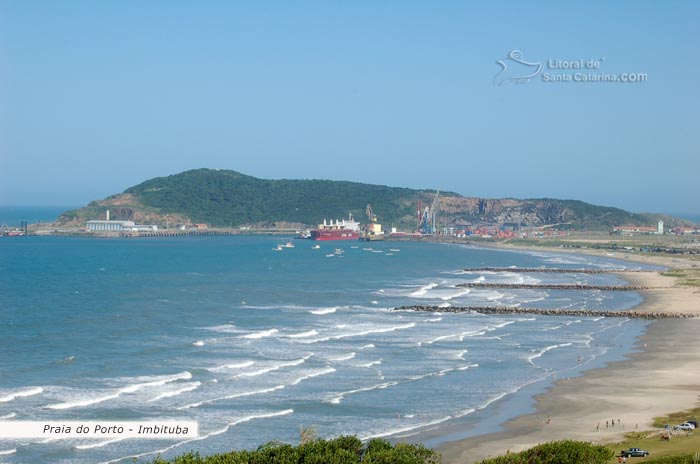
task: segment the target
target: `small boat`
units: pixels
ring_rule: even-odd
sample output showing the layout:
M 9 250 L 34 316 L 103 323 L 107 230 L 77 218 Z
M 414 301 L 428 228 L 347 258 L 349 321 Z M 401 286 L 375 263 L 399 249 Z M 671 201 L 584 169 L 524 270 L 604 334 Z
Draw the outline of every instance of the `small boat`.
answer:
M 338 255 L 343 253 L 345 251 L 340 248 L 336 248 L 334 252 L 335 254 L 339 254 Z
M 373 248 L 369 247 L 371 248 L 363 248 L 364 251 L 373 251 Z
M 288 248 L 294 248 L 294 244 L 291 242 L 287 242 L 281 247 Z
M 359 247 L 357 246 L 352 246 L 349 248 L 353 249 L 357 249 Z
M 393 256 L 393 253 L 385 253 L 385 256 Z
M 394 252 L 399 252 L 400 250 L 401 249 L 394 248 L 390 248 L 389 251 Z
M 283 251 L 283 246 L 278 244 L 276 248 L 273 248 L 274 251 Z
M 383 253 L 383 251 L 381 250 L 371 250 L 373 254 L 374 253 Z
M 320 245 L 316 244 L 317 245 L 313 245 L 312 248 L 313 249 L 320 249 Z
M 329 258 L 337 256 L 334 254 L 326 254 L 326 256 L 325 254 L 326 258 Z

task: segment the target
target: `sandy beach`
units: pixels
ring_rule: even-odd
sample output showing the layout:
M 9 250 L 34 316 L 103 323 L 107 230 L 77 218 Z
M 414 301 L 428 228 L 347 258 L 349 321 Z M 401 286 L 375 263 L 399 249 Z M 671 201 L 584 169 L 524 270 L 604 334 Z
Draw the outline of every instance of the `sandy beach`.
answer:
M 607 367 L 586 371 L 583 376 L 558 381 L 546 392 L 535 397 L 535 412 L 512 419 L 504 424 L 502 431 L 446 443 L 437 447 L 446 464 L 466 464 L 507 453 L 520 451 L 544 442 L 563 439 L 575 439 L 601 443 L 618 441 L 625 432 L 650 429 L 654 417 L 694 407 L 698 405 L 700 374 L 700 318 L 678 320 L 669 319 L 655 321 L 649 325 L 646 332 L 637 342 L 638 352 L 631 354 L 626 360 L 610 363 Z M 700 289 L 679 287 L 674 278 L 646 272 L 642 273 L 621 273 L 622 277 L 631 283 L 655 288 L 643 291 L 644 302 L 633 309 L 637 311 L 670 311 L 700 314 Z M 635 256 L 633 260 L 668 267 L 690 267 L 699 263 L 674 258 L 650 257 L 642 260 Z M 620 259 L 607 253 L 590 253 Z M 622 423 L 612 426 L 613 419 Z

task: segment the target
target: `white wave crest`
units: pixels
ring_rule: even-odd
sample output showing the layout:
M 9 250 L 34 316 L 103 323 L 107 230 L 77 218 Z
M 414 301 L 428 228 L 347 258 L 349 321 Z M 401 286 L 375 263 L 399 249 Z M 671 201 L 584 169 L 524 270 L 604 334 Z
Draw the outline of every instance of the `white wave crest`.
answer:
M 6 394 L 5 396 L 0 397 L 0 403 L 10 402 L 18 398 L 26 397 L 35 395 L 39 394 L 43 392 L 43 387 L 27 387 L 27 388 L 16 390 Z
M 405 379 L 386 382 L 343 392 L 338 393 L 334 396 L 333 396 L 324 401 L 331 404 L 338 404 L 347 396 L 370 391 L 384 389 L 398 385 L 421 380 L 431 377 L 438 376 L 443 376 L 450 372 L 467 370 L 467 369 L 480 366 L 477 364 L 468 364 L 446 369 L 438 371 L 409 377 Z
M 419 297 L 425 295 L 430 290 L 438 286 L 440 284 L 436 283 L 431 283 L 421 287 L 417 290 L 409 294 L 411 295 L 408 296 L 415 297 Z
M 277 329 L 267 329 L 269 330 L 264 330 L 240 336 L 240 338 L 247 339 L 259 339 L 269 337 L 279 332 L 278 331 Z
M 370 329 L 363 331 L 337 335 L 306 341 L 303 343 L 315 343 L 322 342 L 330 340 L 336 340 L 341 339 L 361 336 L 379 333 L 385 333 L 415 327 L 416 323 L 410 323 L 394 326 L 382 328 L 374 329 Z
M 313 336 L 318 335 L 318 331 L 311 329 L 313 330 L 309 330 L 309 331 L 286 335 L 286 337 L 291 338 L 304 338 Z
M 83 450 L 97 448 L 101 447 L 128 439 L 129 438 L 119 438 L 117 439 L 109 440 L 92 444 L 80 445 L 75 446 L 75 449 L 79 450 Z
M 546 353 L 552 350 L 557 348 L 570 346 L 573 344 L 571 343 L 563 343 L 559 344 L 548 346 L 544 348 L 532 355 L 527 358 L 528 362 L 534 365 L 534 360 L 542 356 Z
M 152 402 L 157 401 L 162 399 L 179 395 L 183 393 L 191 391 L 197 389 L 201 384 L 201 382 L 198 381 L 187 384 L 185 384 L 182 388 L 167 392 L 162 393 L 151 399 L 146 402 Z
M 209 327 L 205 327 L 204 329 L 216 332 L 225 333 L 238 333 L 241 331 L 239 328 L 232 324 L 225 324 L 223 325 L 213 326 Z
M 234 369 L 238 369 L 248 367 L 253 365 L 255 361 L 244 361 L 244 362 L 229 364 L 225 364 L 211 368 L 207 369 L 211 372 L 220 372 L 229 370 Z
M 368 368 L 372 367 L 373 366 L 382 364 L 383 360 L 381 359 L 373 361 L 363 364 L 358 364 L 357 367 Z
M 290 383 L 289 385 L 292 386 L 296 385 L 305 380 L 336 372 L 336 368 L 329 367 L 324 369 L 310 373 L 299 378 Z
M 323 315 L 328 314 L 335 313 L 337 309 L 337 307 L 328 307 L 330 308 L 325 308 L 313 310 L 309 311 L 309 313 L 317 315 Z
M 335 362 L 344 361 L 352 359 L 356 356 L 356 352 L 352 352 L 348 354 L 334 358 L 328 358 L 329 361 Z
M 185 444 L 206 439 L 213 436 L 222 434 L 226 432 L 232 427 L 236 425 L 258 419 L 262 419 L 287 415 L 295 413 L 293 409 L 286 409 L 286 410 L 264 413 L 255 414 L 243 417 L 229 423 L 223 428 L 192 439 L 182 441 L 162 449 L 147 452 L 129 456 L 125 456 L 109 461 L 103 464 L 110 464 L 128 460 L 137 460 L 142 457 L 154 454 L 162 454 L 173 449 Z
M 449 420 L 454 417 L 448 415 L 442 418 L 427 422 L 417 424 L 401 428 L 394 429 L 379 433 L 367 435 L 359 438 L 363 441 L 373 438 L 380 438 L 393 435 L 404 433 L 420 428 L 436 425 Z
M 245 377 L 254 377 L 278 370 L 287 367 L 291 367 L 299 365 L 305 362 L 309 359 L 311 355 L 308 355 L 305 357 L 278 364 L 265 368 L 256 371 L 246 372 L 241 373 L 235 376 L 236 378 Z
M 146 377 L 139 377 L 135 380 L 146 379 L 156 379 L 144 382 L 132 384 L 117 390 L 107 395 L 76 401 L 71 401 L 44 406 L 49 409 L 54 409 L 58 410 L 69 409 L 88 406 L 117 398 L 126 393 L 133 393 L 145 388 L 155 387 L 179 380 L 187 380 L 192 378 L 192 374 L 186 370 L 181 373 L 173 375 Z
M 286 385 L 278 385 L 278 386 L 262 389 L 238 393 L 233 394 L 214 398 L 205 400 L 195 403 L 188 404 L 177 408 L 179 410 L 183 410 L 193 408 L 197 408 L 203 405 L 225 400 L 229 399 L 233 399 L 242 397 L 253 396 L 268 393 L 286 388 Z

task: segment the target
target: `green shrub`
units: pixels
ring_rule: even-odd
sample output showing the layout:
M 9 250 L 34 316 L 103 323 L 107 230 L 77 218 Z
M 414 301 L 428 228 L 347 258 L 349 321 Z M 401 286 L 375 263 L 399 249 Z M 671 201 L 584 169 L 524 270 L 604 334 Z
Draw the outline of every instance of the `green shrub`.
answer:
M 581 442 L 570 440 L 564 440 L 539 445 L 528 450 L 491 459 L 484 460 L 481 464 L 605 464 L 614 456 L 614 452 L 606 447 L 585 442 Z
M 385 440 L 379 439 L 370 440 L 365 447 L 356 436 L 342 436 L 335 439 L 329 440 L 318 439 L 306 442 L 297 446 L 275 442 L 271 442 L 261 446 L 256 451 L 236 451 L 204 457 L 195 452 L 186 453 L 169 461 L 159 457 L 152 461 L 153 464 L 356 464 L 360 463 L 373 464 L 439 464 L 441 455 L 420 445 L 400 443 L 394 446 Z

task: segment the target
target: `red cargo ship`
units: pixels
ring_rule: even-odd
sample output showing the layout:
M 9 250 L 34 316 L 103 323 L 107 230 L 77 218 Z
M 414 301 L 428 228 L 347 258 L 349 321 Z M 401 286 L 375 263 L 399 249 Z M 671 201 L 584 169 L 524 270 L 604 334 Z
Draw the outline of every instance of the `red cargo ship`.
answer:
M 354 221 L 352 214 L 350 214 L 348 220 L 336 220 L 334 223 L 331 219 L 329 223 L 324 219 L 324 224 L 319 224 L 318 228 L 311 230 L 311 239 L 316 240 L 355 240 L 359 239 L 360 228 L 360 224 Z

